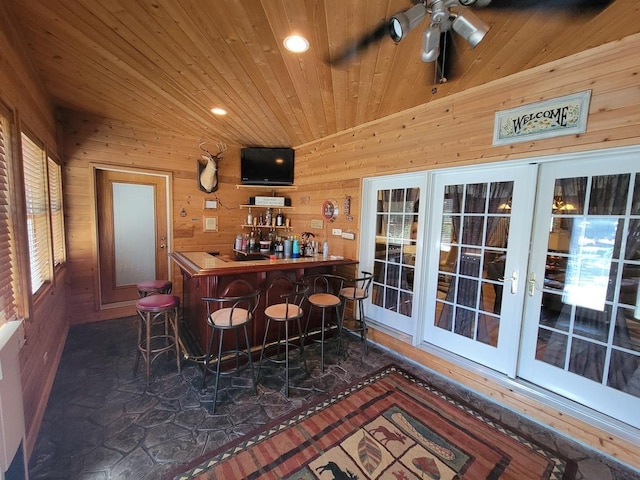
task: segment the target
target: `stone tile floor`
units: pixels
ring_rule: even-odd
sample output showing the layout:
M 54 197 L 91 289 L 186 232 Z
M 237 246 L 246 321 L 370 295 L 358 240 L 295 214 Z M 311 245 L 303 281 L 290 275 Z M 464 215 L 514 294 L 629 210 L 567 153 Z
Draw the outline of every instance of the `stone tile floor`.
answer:
M 605 457 L 454 384 L 422 367 L 377 347 L 370 348 L 367 357 L 362 355 L 362 344 L 347 335 L 344 342 L 348 352 L 346 359 L 330 353 L 326 359 L 325 372 L 321 373 L 318 345 L 305 349 L 311 374 L 308 378 L 303 370 L 293 371 L 292 383 L 308 389 L 291 388 L 289 400 L 284 395 L 284 376 L 280 368 L 263 367 L 256 397 L 246 386 L 251 382 L 249 376 L 228 377 L 222 382 L 216 414 L 211 414 L 211 387 L 201 390 L 201 370 L 194 362 L 184 362 L 182 374 L 175 372 L 175 361 L 160 356 L 153 365 L 154 380 L 147 386 L 142 367 L 136 376 L 132 375 L 135 359 L 136 317 L 120 319 L 71 327 L 39 435 L 30 462 L 30 479 L 96 479 L 156 479 L 197 457 L 303 405 L 314 402 L 328 392 L 393 363 L 419 377 L 428 380 L 445 392 L 472 402 L 479 410 L 536 438 L 578 462 L 578 480 L 640 480 L 640 472 L 632 471 Z

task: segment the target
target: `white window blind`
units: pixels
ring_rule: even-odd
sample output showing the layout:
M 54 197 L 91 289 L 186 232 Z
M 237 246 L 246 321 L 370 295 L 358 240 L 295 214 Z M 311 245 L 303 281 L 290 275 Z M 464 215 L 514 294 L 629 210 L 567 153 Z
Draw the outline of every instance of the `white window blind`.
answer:
M 15 252 L 12 241 L 11 210 L 9 190 L 9 174 L 8 167 L 10 160 L 10 137 L 8 116 L 0 108 L 0 256 L 3 260 L 0 264 L 0 326 L 16 316 L 16 308 L 14 290 L 14 278 Z
M 52 273 L 51 254 L 48 212 L 45 153 L 43 149 L 22 132 L 23 165 L 27 221 L 31 278 L 31 290 L 34 295 L 46 282 L 51 281 Z
M 65 248 L 64 225 L 62 195 L 61 166 L 49 157 L 48 162 L 49 194 L 50 200 L 51 222 L 53 249 L 53 256 L 54 266 L 62 265 L 65 261 Z

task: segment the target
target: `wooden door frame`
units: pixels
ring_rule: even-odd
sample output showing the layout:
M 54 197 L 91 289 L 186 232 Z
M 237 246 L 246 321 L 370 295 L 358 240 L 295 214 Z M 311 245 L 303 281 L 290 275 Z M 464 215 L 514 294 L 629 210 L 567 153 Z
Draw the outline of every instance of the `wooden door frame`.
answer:
M 135 300 L 113 304 L 103 304 L 102 299 L 100 280 L 99 236 L 98 221 L 97 171 L 110 171 L 140 175 L 146 175 L 163 178 L 165 183 L 165 193 L 167 208 L 167 225 L 166 248 L 167 254 L 172 251 L 173 242 L 172 197 L 172 173 L 167 171 L 140 169 L 130 167 L 111 164 L 95 163 L 90 163 L 91 180 L 92 222 L 93 227 L 92 232 L 93 237 L 92 239 L 94 271 L 97 273 L 94 276 L 94 306 L 96 311 L 109 310 L 120 307 L 133 305 Z M 167 263 L 167 278 L 172 281 L 172 270 L 170 260 Z

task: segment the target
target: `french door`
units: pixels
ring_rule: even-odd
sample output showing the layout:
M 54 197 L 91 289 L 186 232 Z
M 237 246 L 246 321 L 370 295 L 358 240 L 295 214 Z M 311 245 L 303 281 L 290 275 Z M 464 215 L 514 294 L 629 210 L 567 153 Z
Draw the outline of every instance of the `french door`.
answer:
M 441 171 L 364 180 L 363 221 L 360 250 L 361 268 L 375 271 L 373 294 L 366 313 L 370 319 L 408 335 L 413 343 L 435 346 L 509 376 L 520 378 L 640 429 L 640 183 L 640 147 L 568 155 L 525 164 Z
M 415 333 L 417 314 L 415 292 L 420 290 L 421 267 L 415 260 L 422 257 L 424 228 L 422 220 L 426 201 L 426 174 L 421 173 L 364 180 L 363 211 L 370 212 L 363 224 L 362 242 L 366 242 L 361 246 L 360 265 L 363 270 L 370 270 L 373 274 L 371 293 L 366 306 L 367 316 L 379 323 L 410 336 Z
M 424 341 L 450 351 L 511 376 L 515 376 L 524 292 L 536 173 L 535 165 L 452 171 L 434 174 L 430 187 L 431 195 L 429 231 L 425 312 L 423 331 Z
M 640 427 L 640 294 L 638 287 L 640 278 L 640 169 L 637 152 L 621 154 L 602 153 L 590 158 L 541 164 L 527 293 L 519 371 L 520 377 L 636 427 Z

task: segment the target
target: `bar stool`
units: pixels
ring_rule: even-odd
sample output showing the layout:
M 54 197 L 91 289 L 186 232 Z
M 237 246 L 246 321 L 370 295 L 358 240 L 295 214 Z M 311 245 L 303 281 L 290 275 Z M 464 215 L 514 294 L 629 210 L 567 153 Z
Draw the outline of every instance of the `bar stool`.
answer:
M 202 300 L 206 303 L 207 316 L 206 320 L 210 330 L 208 345 L 203 367 L 203 377 L 202 388 L 206 388 L 206 375 L 210 369 L 209 364 L 211 360 L 211 352 L 215 336 L 217 331 L 219 338 L 216 361 L 215 384 L 212 413 L 215 413 L 220 376 L 239 372 L 242 368 L 249 366 L 254 390 L 257 395 L 257 384 L 254 375 L 250 344 L 247 327 L 252 320 L 259 301 L 261 292 L 257 290 L 245 295 L 222 297 L 203 297 Z M 223 351 L 224 332 L 232 330 L 236 333 L 236 345 L 235 349 Z M 221 366 L 224 360 L 235 357 L 235 368 L 230 371 L 221 372 Z M 240 350 L 239 343 L 239 332 L 242 328 L 244 332 L 246 347 L 246 351 Z M 246 357 L 246 365 L 240 365 L 240 357 Z
M 179 373 L 181 368 L 180 360 L 179 329 L 178 309 L 180 302 L 179 297 L 168 294 L 157 294 L 144 297 L 137 301 L 136 308 L 140 318 L 138 329 L 137 355 L 134 370 L 134 375 L 137 371 L 140 357 L 145 359 L 148 386 L 151 376 L 151 363 L 162 353 L 175 349 L 177 368 Z M 161 333 L 153 332 L 151 327 L 161 323 L 157 320 L 162 316 L 164 328 Z
M 259 380 L 260 372 L 264 361 L 285 365 L 285 396 L 289 398 L 289 384 L 290 350 L 296 350 L 306 372 L 309 373 L 304 354 L 304 332 L 301 327 L 301 318 L 305 315 L 301 305 L 304 300 L 309 287 L 301 282 L 292 282 L 290 292 L 275 295 L 275 290 L 280 287 L 278 282 L 273 282 L 266 293 L 266 306 L 264 313 L 267 320 L 265 329 L 265 333 L 260 356 L 257 378 Z M 278 327 L 278 333 L 277 342 L 268 347 L 275 346 L 276 350 L 275 356 L 265 356 L 270 326 L 273 321 Z M 299 341 L 298 345 L 290 344 L 290 323 L 297 322 Z M 282 341 L 281 334 L 281 328 L 284 324 L 285 331 L 284 340 L 284 360 L 281 356 L 280 350 Z M 280 302 L 272 304 L 275 296 Z
M 347 280 L 345 285 L 339 292 L 339 296 L 343 299 L 344 303 L 342 325 L 345 329 L 345 321 L 354 321 L 357 327 L 349 329 L 351 331 L 360 332 L 362 341 L 364 344 L 364 349 L 365 355 L 368 354 L 367 333 L 367 329 L 366 318 L 364 314 L 364 301 L 369 297 L 369 291 L 373 276 L 370 272 L 361 271 L 361 278 Z M 351 303 L 351 310 L 353 313 L 353 317 L 343 318 L 349 303 Z
M 306 339 L 321 344 L 321 371 L 324 372 L 324 362 L 325 344 L 335 340 L 337 343 L 337 353 L 340 354 L 341 350 L 342 314 L 341 316 L 340 308 L 343 302 L 338 293 L 343 287 L 345 279 L 340 276 L 332 274 L 314 274 L 303 277 L 303 281 L 309 288 L 307 299 L 310 305 L 305 330 Z M 321 310 L 321 316 L 320 339 L 309 338 L 309 326 L 312 313 L 315 308 Z M 325 336 L 327 329 L 337 328 L 335 336 L 327 339 Z M 335 319 L 327 318 L 326 313 L 328 309 L 335 309 Z
M 136 284 L 137 289 L 139 297 L 142 298 L 152 294 L 170 294 L 172 290 L 172 282 L 167 280 L 150 280 L 148 281 L 144 281 Z

